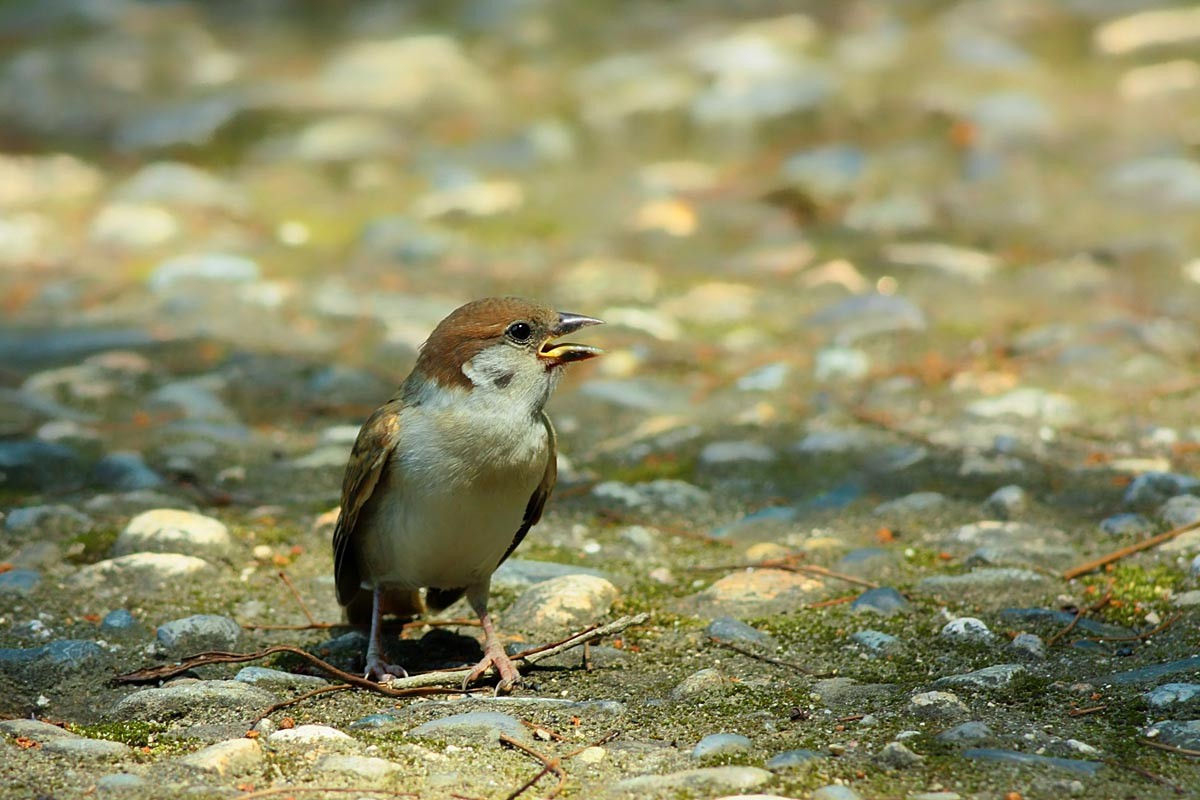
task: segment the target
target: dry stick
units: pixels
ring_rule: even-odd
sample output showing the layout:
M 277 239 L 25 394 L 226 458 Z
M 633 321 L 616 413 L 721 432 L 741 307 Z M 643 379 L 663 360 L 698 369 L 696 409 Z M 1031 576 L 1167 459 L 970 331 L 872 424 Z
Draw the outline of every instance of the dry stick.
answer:
M 565 737 L 550 728 L 531 722 L 522 718 L 518 720 L 522 725 L 534 732 L 535 736 L 542 738 L 540 735 L 558 741 L 565 741 Z
M 818 673 L 802 665 L 756 652 L 747 648 L 742 647 L 734 643 L 714 639 L 710 640 L 716 644 L 751 658 L 798 671 L 804 674 L 816 677 L 829 677 L 830 673 Z
M 547 773 L 554 772 L 560 779 L 558 785 L 546 796 L 546 800 L 552 800 L 565 786 L 566 776 L 561 766 L 561 761 L 578 755 L 591 747 L 598 747 L 614 739 L 620 735 L 622 731 L 610 731 L 598 740 L 569 752 L 562 757 L 547 758 L 538 753 L 527 748 L 504 734 L 500 737 L 501 742 L 508 744 L 540 760 L 543 765 L 542 769 L 523 784 L 507 796 L 504 800 L 513 800 L 530 788 Z
M 566 775 L 557 758 L 552 759 L 526 746 L 505 734 L 500 734 L 499 741 L 503 744 L 510 746 L 540 761 L 543 767 L 538 773 L 507 796 L 504 800 L 514 800 L 531 787 L 543 776 L 549 772 L 554 774 L 558 780 L 557 784 L 546 796 L 547 800 L 556 796 L 566 784 Z
M 119 676 L 115 680 L 119 683 L 144 682 L 168 678 L 195 667 L 216 663 L 238 663 L 260 659 L 273 653 L 286 652 L 300 656 L 324 671 L 348 684 L 387 696 L 404 697 L 460 691 L 462 682 L 470 673 L 471 669 L 465 668 L 432 671 L 394 680 L 384 684 L 338 669 L 305 650 L 287 645 L 275 645 L 258 652 L 245 654 L 218 652 L 201 653 L 183 660 L 179 663 L 141 670 Z M 531 665 L 592 640 L 618 633 L 632 626 L 646 623 L 650 614 L 643 613 L 633 616 L 625 616 L 606 624 L 592 626 L 557 642 L 526 650 L 512 657 Z
M 279 625 L 250 623 L 238 623 L 242 628 L 248 630 L 282 630 L 287 631 L 342 628 L 366 628 L 366 625 L 359 626 L 346 622 L 316 622 L 309 624 L 283 624 Z M 431 627 L 480 627 L 479 620 L 460 618 L 442 620 L 418 620 L 405 623 L 400 626 L 402 633 L 414 628 Z M 385 630 L 389 627 L 389 623 L 384 623 Z
M 1090 605 L 1078 609 L 1074 617 L 1069 624 L 1051 637 L 1046 642 L 1046 648 L 1051 647 L 1065 636 L 1072 630 L 1073 630 L 1086 613 L 1098 610 L 1108 603 L 1112 597 L 1113 591 L 1111 586 L 1101 598 L 1101 599 Z
M 1141 542 L 1122 548 L 1063 572 L 1062 576 L 1064 580 L 1070 580 L 1101 568 L 1109 564 L 1142 551 L 1155 547 L 1173 539 L 1186 532 L 1200 528 L 1200 519 L 1150 538 Z
M 1124 642 L 1143 641 L 1161 632 L 1175 623 L 1183 616 L 1183 612 L 1177 612 L 1159 625 L 1148 631 L 1130 636 L 1122 636 L 1120 637 L 1110 636 L 1090 637 L 1082 641 L 1110 642 Z
M 282 701 L 274 704 L 258 714 L 248 724 L 248 728 L 253 728 L 261 721 L 273 713 L 298 704 L 315 696 L 335 692 L 347 690 L 354 688 L 351 684 L 344 683 L 318 688 L 288 700 Z
M 285 571 L 281 570 L 277 573 L 279 578 L 284 584 L 290 592 L 300 607 L 309 624 L 314 626 L 317 624 L 315 619 L 301 597 L 298 591 L 288 576 Z
M 1069 710 L 1067 714 L 1071 717 L 1078 717 L 1106 710 L 1107 706 L 1108 705 L 1103 704 L 1085 708 L 1078 708 Z
M 805 607 L 811 609 L 815 609 L 834 606 L 851 602 L 857 599 L 858 595 L 850 595 L 830 599 L 809 604 Z
M 382 789 L 311 787 L 300 787 L 282 786 L 253 791 L 235 796 L 237 800 L 250 800 L 282 794 L 297 793 L 310 793 L 321 792 L 326 793 L 357 794 L 362 796 L 379 795 L 385 795 L 391 797 L 419 797 L 417 793 L 403 791 Z
M 1161 743 L 1146 739 L 1138 739 L 1139 743 L 1172 753 L 1193 757 L 1200 757 L 1200 750 L 1189 749 Z
M 863 586 L 869 588 L 879 588 L 879 584 L 874 582 L 831 570 L 815 565 L 790 565 L 779 568 L 790 571 L 813 574 L 820 576 L 832 578 L 853 584 Z

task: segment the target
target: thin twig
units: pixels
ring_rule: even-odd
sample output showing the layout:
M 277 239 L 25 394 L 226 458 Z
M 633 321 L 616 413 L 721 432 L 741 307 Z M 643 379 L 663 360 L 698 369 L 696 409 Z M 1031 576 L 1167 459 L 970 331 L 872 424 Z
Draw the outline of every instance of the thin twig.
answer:
M 1107 706 L 1108 705 L 1103 704 L 1090 707 L 1072 709 L 1067 712 L 1070 717 L 1079 717 L 1106 710 Z
M 1183 616 L 1183 612 L 1176 612 L 1176 613 L 1154 628 L 1148 631 L 1130 636 L 1107 636 L 1091 637 L 1082 641 L 1108 642 L 1126 642 L 1143 641 L 1156 635 L 1175 623 Z
M 392 797 L 420 797 L 416 793 L 404 791 L 385 789 L 380 789 L 313 787 L 279 786 L 250 792 L 236 796 L 236 800 L 250 800 L 282 794 L 320 792 L 325 793 L 356 794 L 364 796 L 375 795 L 384 795 Z
M 748 648 L 744 648 L 734 643 L 715 639 L 710 640 L 716 644 L 748 657 L 768 663 L 792 669 L 807 675 L 817 677 L 828 677 L 829 673 L 818 673 L 802 665 L 798 664 L 757 652 Z
M 306 624 L 268 624 L 246 623 L 243 622 L 238 624 L 245 630 L 262 630 L 291 631 L 325 629 L 329 629 L 343 627 L 352 627 L 345 623 L 317 622 Z
M 348 683 L 342 683 L 328 686 L 320 687 L 293 698 L 283 701 L 274 704 L 258 714 L 248 723 L 248 727 L 252 728 L 268 716 L 276 712 L 303 702 L 315 696 L 352 689 L 354 686 Z
M 1157 742 L 1147 739 L 1138 739 L 1139 743 L 1158 749 L 1181 755 L 1200 758 L 1200 750 L 1190 749 L 1175 746 Z
M 805 607 L 811 609 L 816 609 L 834 606 L 851 602 L 857 599 L 858 595 L 849 595 L 812 603 Z
M 524 719 L 517 720 L 524 726 L 534 732 L 535 736 L 539 738 L 549 738 L 558 741 L 565 741 L 564 737 L 555 731 L 545 726 L 534 723 Z
M 779 568 L 789 571 L 811 574 L 835 579 L 873 589 L 879 587 L 878 583 L 863 579 L 816 565 L 791 565 Z
M 279 578 L 288 589 L 300 607 L 309 624 L 315 626 L 317 622 L 304 602 L 298 591 L 285 571 L 281 570 L 277 573 Z
M 1153 548 L 1173 539 L 1186 532 L 1200 528 L 1200 519 L 1126 547 L 1121 548 L 1061 573 L 1064 580 L 1070 580 L 1101 568 L 1109 564 L 1142 551 Z
M 383 683 L 378 683 L 337 668 L 305 650 L 288 645 L 275 645 L 253 653 L 207 652 L 188 657 L 177 663 L 139 670 L 119 676 L 114 679 L 116 683 L 135 683 L 162 680 L 200 666 L 217 663 L 239 663 L 258 660 L 272 654 L 286 652 L 302 657 L 323 671 L 348 684 L 386 696 L 407 697 L 429 694 L 461 692 L 461 683 L 472 671 L 466 667 L 425 672 Z M 526 650 L 512 657 L 514 661 L 521 660 L 530 665 L 593 640 L 621 632 L 630 627 L 646 623 L 650 614 L 643 613 L 633 616 L 625 616 L 606 624 L 591 626 L 560 641 Z
M 510 737 L 506 734 L 500 734 L 499 741 L 503 744 L 510 746 L 536 759 L 543 765 L 540 771 L 507 796 L 504 800 L 514 800 L 531 787 L 547 773 L 553 773 L 558 780 L 557 784 L 546 796 L 547 800 L 558 795 L 566 783 L 566 775 L 557 758 L 550 758 Z
M 1098 610 L 1108 603 L 1111 600 L 1113 593 L 1111 586 L 1100 599 L 1091 605 L 1079 608 L 1074 617 L 1065 627 L 1049 638 L 1046 642 L 1046 647 L 1050 648 L 1075 628 L 1078 623 L 1083 617 L 1087 613 Z
M 565 759 L 573 758 L 591 747 L 598 747 L 611 741 L 620 735 L 622 731 L 614 730 L 606 734 L 598 740 L 573 750 L 560 757 L 548 758 L 528 748 L 516 741 L 502 734 L 499 740 L 538 759 L 543 765 L 542 769 L 506 797 L 505 800 L 513 800 L 537 783 L 545 775 L 552 772 L 559 777 L 559 782 L 553 790 L 546 795 L 546 800 L 551 800 L 564 788 L 566 781 L 566 776 L 560 763 Z

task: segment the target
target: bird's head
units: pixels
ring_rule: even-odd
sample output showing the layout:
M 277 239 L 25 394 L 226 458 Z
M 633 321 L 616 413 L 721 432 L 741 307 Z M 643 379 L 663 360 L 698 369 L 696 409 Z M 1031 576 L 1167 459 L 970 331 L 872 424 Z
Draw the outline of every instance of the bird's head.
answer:
M 573 313 L 557 311 L 541 303 L 517 297 L 477 299 L 458 308 L 440 322 L 423 345 L 411 381 L 431 382 L 440 388 L 501 395 L 525 400 L 539 410 L 555 386 L 566 364 L 592 358 L 603 353 L 599 348 L 556 340 L 587 326 L 601 324 L 601 320 Z

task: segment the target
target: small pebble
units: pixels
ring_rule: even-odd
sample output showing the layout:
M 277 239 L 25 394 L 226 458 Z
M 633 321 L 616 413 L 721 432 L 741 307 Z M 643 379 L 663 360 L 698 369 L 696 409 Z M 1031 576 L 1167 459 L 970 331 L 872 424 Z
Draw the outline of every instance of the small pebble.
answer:
M 752 747 L 752 741 L 747 737 L 741 735 L 725 733 L 719 733 L 706 736 L 697 743 L 691 754 L 694 759 L 701 759 L 721 755 L 749 751 Z
M 994 640 L 994 636 L 985 623 L 974 617 L 960 617 L 950 621 L 941 629 L 940 636 L 945 639 L 958 642 L 975 643 L 989 643 Z

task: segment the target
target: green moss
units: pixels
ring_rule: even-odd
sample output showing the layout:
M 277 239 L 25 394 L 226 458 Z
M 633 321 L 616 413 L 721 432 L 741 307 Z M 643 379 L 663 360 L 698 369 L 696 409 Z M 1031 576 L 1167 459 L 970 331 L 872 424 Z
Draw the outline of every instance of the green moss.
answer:
M 119 535 L 119 531 L 114 528 L 98 528 L 77 535 L 69 541 L 65 550 L 65 558 L 73 564 L 91 564 L 108 557 Z
M 119 742 L 137 748 L 157 745 L 157 736 L 166 730 L 166 726 L 160 723 L 140 721 L 124 721 L 118 722 L 87 724 L 67 724 L 67 729 L 74 733 L 90 738 Z
M 1084 579 L 1085 584 L 1096 587 L 1097 598 L 1103 595 L 1111 583 L 1112 598 L 1098 613 L 1109 622 L 1135 628 L 1145 627 L 1145 616 L 1152 611 L 1164 616 L 1172 610 L 1169 599 L 1172 591 L 1183 583 L 1185 576 L 1181 571 L 1165 565 L 1118 564 L 1107 574 L 1090 576 Z

